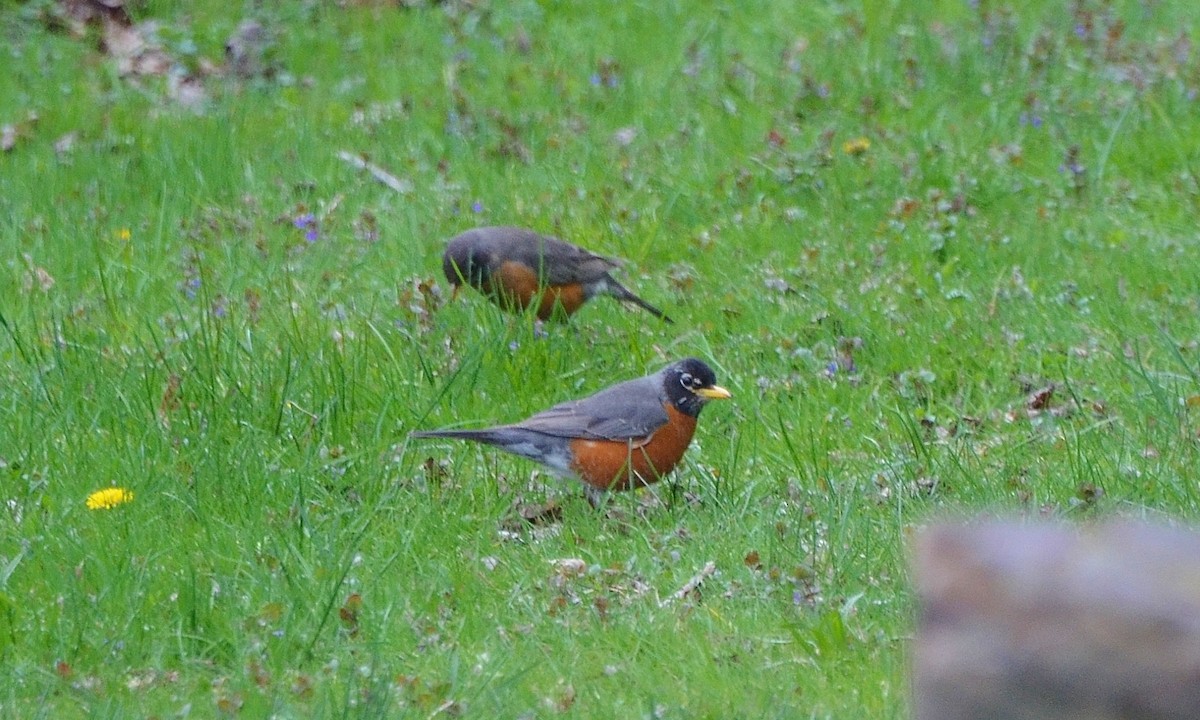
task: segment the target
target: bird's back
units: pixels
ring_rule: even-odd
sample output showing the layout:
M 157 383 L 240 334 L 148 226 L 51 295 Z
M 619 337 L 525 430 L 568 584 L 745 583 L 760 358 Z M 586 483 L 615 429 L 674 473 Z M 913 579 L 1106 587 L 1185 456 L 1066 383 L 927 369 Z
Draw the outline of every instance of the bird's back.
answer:
M 543 284 L 554 286 L 578 283 L 594 283 L 606 277 L 609 272 L 620 265 L 616 260 L 595 254 L 554 237 L 542 235 L 527 229 L 512 227 L 485 227 L 468 231 L 459 237 L 467 238 L 477 251 L 476 255 L 489 257 L 493 263 L 518 262 L 535 271 Z

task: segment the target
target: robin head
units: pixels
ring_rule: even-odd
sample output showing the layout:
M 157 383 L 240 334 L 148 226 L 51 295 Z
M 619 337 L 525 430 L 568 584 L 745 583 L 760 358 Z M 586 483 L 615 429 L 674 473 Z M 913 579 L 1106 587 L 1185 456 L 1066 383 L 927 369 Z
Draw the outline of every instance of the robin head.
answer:
M 716 385 L 715 373 L 706 363 L 694 358 L 687 358 L 669 366 L 662 371 L 664 389 L 671 404 L 681 412 L 694 417 L 698 415 L 705 404 L 710 400 L 731 398 L 731 393 L 723 387 Z
M 464 234 L 453 239 L 448 245 L 443 256 L 443 271 L 448 282 L 456 288 L 466 283 L 477 287 L 487 280 L 493 260 L 485 244 L 477 242 L 474 234 Z

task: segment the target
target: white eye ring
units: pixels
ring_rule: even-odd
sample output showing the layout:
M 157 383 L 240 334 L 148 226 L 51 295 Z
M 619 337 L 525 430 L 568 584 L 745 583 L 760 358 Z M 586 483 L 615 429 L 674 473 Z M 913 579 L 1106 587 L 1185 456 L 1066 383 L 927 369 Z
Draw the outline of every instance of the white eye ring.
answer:
M 680 377 L 680 381 L 682 386 L 689 389 L 693 388 L 695 384 L 695 381 L 692 375 L 688 373 L 683 373 Z

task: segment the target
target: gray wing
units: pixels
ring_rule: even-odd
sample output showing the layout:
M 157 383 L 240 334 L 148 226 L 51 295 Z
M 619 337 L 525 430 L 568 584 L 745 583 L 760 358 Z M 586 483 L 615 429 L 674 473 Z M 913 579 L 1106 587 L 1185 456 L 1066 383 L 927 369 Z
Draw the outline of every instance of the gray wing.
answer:
M 516 260 L 536 270 L 546 284 L 555 285 L 578 283 L 593 283 L 605 277 L 611 270 L 620 266 L 618 261 L 592 253 L 556 238 L 519 228 L 493 228 L 494 237 L 505 247 L 508 259 Z
M 668 422 L 661 377 L 657 374 L 618 384 L 586 398 L 560 404 L 516 424 L 518 427 L 558 437 L 581 438 L 601 440 L 624 440 L 647 437 Z

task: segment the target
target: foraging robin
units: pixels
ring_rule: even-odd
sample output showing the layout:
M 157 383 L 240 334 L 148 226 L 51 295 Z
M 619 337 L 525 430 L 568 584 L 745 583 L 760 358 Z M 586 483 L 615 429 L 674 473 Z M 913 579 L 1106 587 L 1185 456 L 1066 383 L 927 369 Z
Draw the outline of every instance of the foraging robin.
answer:
M 563 317 L 571 315 L 590 299 L 598 295 L 607 295 L 638 306 L 669 323 L 674 322 L 660 310 L 639 297 L 611 276 L 610 271 L 621 266 L 620 260 L 597 255 L 559 239 L 517 227 L 482 227 L 469 230 L 451 239 L 443 255 L 444 274 L 456 293 L 463 284 L 471 285 L 505 310 L 521 312 L 535 305 L 537 318 L 544 321 L 555 316 L 559 307 Z
M 731 398 L 731 392 L 715 384 L 714 371 L 700 359 L 688 358 L 674 363 L 654 374 L 614 385 L 586 398 L 562 403 L 514 424 L 474 430 L 442 430 L 411 433 L 415 438 L 453 438 L 485 443 L 541 463 L 556 474 L 576 477 L 584 483 L 587 498 L 595 506 L 601 502 L 605 492 L 630 489 L 655 483 L 677 465 L 691 441 L 700 411 L 709 400 Z

